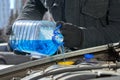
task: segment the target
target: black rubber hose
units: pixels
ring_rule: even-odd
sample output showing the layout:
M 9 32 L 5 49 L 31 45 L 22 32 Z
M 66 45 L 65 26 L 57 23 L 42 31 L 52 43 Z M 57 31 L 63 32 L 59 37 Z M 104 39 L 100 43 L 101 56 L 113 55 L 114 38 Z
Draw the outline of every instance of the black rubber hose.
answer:
M 0 64 L 7 64 L 6 60 L 4 58 L 0 58 Z

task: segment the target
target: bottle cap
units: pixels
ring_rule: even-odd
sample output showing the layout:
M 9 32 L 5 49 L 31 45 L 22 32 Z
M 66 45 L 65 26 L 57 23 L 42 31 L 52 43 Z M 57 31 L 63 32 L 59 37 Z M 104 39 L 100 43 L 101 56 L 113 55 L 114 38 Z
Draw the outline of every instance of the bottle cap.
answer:
M 92 54 L 85 54 L 84 57 L 86 59 L 90 59 L 94 58 L 94 55 Z
M 65 66 L 73 65 L 74 63 L 74 61 L 62 61 L 57 63 L 60 65 Z

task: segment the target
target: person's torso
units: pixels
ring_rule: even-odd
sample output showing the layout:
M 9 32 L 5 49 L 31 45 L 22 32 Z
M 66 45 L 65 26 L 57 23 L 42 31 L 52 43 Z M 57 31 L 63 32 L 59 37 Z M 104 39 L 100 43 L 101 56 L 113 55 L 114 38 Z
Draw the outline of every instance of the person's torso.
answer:
M 96 27 L 94 26 L 99 27 L 101 25 L 103 25 L 107 23 L 106 21 L 106 17 L 108 6 L 108 4 L 109 0 L 47 0 L 47 6 L 52 10 L 50 10 L 56 22 L 57 21 L 63 21 L 67 22 L 83 27 Z

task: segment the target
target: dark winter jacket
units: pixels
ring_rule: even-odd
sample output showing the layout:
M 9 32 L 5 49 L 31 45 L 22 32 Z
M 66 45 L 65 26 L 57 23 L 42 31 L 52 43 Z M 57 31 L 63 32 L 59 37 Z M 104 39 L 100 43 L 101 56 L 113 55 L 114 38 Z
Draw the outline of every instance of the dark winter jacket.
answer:
M 95 46 L 101 45 L 113 42 L 118 42 L 120 39 L 120 0 L 46 0 L 47 2 L 47 7 L 49 7 L 52 14 L 56 22 L 57 21 L 63 21 L 71 23 L 75 25 L 77 25 L 81 27 L 84 27 L 83 32 L 82 46 L 83 48 Z M 45 0 L 28 0 L 27 4 L 25 5 L 23 10 L 21 14 L 18 18 L 19 19 L 24 19 L 41 20 L 42 18 L 42 17 L 47 10 L 44 6 Z

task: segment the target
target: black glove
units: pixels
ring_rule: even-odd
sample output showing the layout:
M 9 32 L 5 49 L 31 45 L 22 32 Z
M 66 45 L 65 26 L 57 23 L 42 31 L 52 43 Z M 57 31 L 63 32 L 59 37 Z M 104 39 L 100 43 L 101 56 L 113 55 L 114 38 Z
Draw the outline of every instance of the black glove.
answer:
M 5 34 L 6 30 L 6 28 L 2 28 L 4 29 L 0 29 L 0 43 L 7 42 L 8 40 L 8 38 L 8 37 L 10 37 Z
M 82 43 L 83 39 L 82 41 L 83 38 L 82 29 L 79 27 L 75 25 L 68 23 L 61 22 L 57 22 L 57 25 L 60 25 L 61 23 L 62 27 L 61 26 L 60 30 L 64 37 L 64 44 L 66 47 L 73 48 L 78 48 L 79 49 L 81 47 Z
M 12 25 L 10 25 L 7 27 L 6 34 L 7 35 L 11 35 L 12 33 Z

